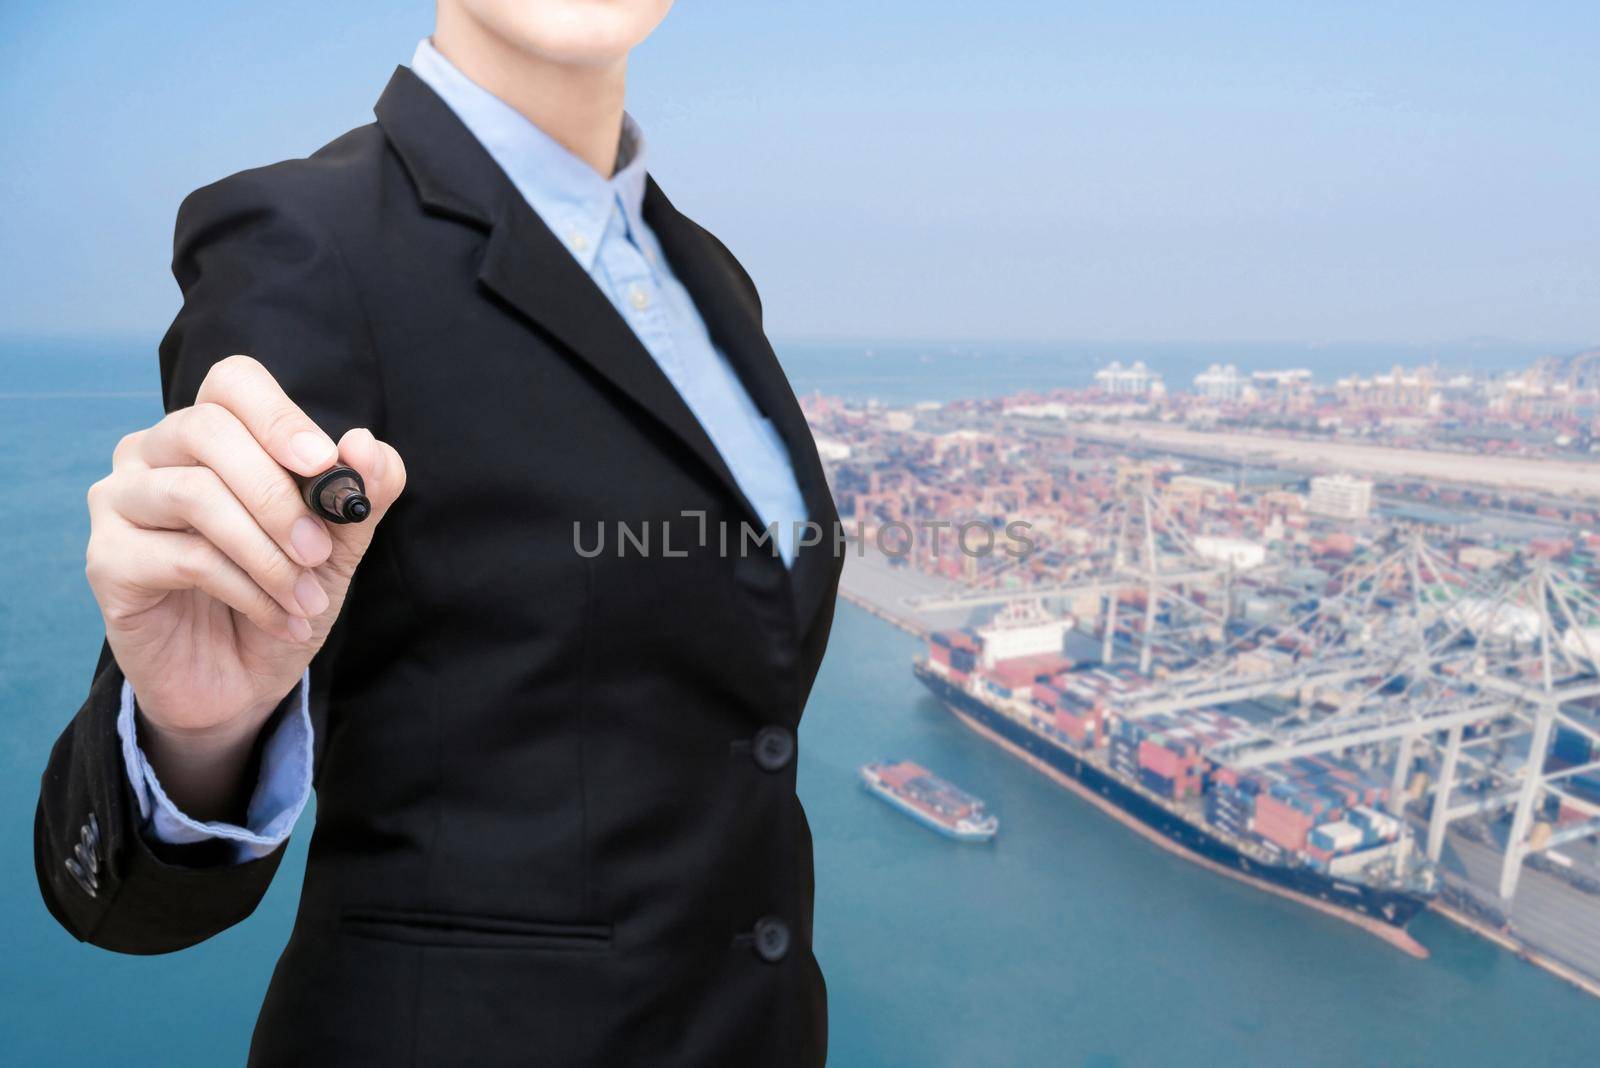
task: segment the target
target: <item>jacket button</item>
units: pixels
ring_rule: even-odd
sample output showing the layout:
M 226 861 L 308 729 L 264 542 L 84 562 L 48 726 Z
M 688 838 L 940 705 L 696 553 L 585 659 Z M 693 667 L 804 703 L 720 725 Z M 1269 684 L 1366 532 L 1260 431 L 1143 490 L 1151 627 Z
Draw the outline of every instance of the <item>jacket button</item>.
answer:
M 792 760 L 795 750 L 795 742 L 793 734 L 785 727 L 769 725 L 760 729 L 754 737 L 752 749 L 753 758 L 758 766 L 765 771 L 774 772 L 781 770 Z
M 786 923 L 775 917 L 768 916 L 757 920 L 754 927 L 753 948 L 757 955 L 766 962 L 774 963 L 783 959 L 787 954 L 791 940 L 790 931 Z

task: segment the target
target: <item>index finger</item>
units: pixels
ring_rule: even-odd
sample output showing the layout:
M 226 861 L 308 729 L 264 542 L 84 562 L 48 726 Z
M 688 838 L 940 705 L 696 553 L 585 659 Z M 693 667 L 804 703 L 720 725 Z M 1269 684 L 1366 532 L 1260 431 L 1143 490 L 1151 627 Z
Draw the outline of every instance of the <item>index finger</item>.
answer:
M 333 465 L 338 454 L 335 444 L 287 395 L 266 367 L 247 355 L 232 355 L 211 366 L 198 391 L 195 403 L 210 402 L 225 408 L 239 420 L 272 458 L 282 466 L 301 475 L 315 475 Z

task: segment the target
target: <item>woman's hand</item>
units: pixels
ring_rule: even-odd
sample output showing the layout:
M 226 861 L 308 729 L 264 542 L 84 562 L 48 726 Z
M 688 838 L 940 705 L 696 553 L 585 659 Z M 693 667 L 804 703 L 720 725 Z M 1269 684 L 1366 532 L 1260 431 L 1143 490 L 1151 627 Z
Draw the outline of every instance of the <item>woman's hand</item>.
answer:
M 142 744 L 173 801 L 197 818 L 217 818 L 237 801 L 242 770 L 262 723 L 300 678 L 337 617 L 354 573 L 380 522 L 406 484 L 400 455 L 365 429 L 350 429 L 336 445 L 283 391 L 262 363 L 238 354 L 212 366 L 193 404 L 118 442 L 111 474 L 89 488 L 91 524 L 85 572 L 103 614 L 109 646 L 139 701 Z M 328 524 L 308 510 L 289 471 L 313 476 L 338 461 L 361 473 L 373 511 L 363 524 Z

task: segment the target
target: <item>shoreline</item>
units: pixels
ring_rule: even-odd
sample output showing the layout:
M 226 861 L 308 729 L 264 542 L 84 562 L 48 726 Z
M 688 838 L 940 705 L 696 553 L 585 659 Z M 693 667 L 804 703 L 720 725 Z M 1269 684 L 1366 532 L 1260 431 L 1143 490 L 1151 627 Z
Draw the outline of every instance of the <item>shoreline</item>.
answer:
M 1450 921 L 1486 939 L 1522 960 L 1551 974 L 1582 992 L 1600 999 L 1600 981 L 1577 970 L 1528 946 L 1502 930 L 1491 926 L 1435 899 L 1428 908 Z
M 911 620 L 895 615 L 879 605 L 858 594 L 841 588 L 838 592 L 839 598 L 853 605 L 878 619 L 898 628 L 916 638 L 925 639 L 928 635 L 928 629 Z
M 1427 905 L 1429 909 L 1461 927 L 1491 942 L 1525 962 L 1541 969 L 1590 996 L 1600 998 L 1600 977 L 1591 977 L 1530 947 L 1513 936 L 1445 905 L 1437 897 Z M 1022 759 L 1152 841 L 1184 856 L 1188 860 L 1206 867 L 1211 863 L 1152 833 L 1148 833 L 1134 820 L 1033 757 L 955 710 L 950 710 L 962 723 Z M 879 620 L 919 639 L 927 637 L 928 628 L 912 619 L 899 615 L 859 594 L 841 589 L 840 598 Z M 1216 864 L 1215 871 L 1253 886 L 1332 913 L 1334 917 L 1357 926 L 1374 922 L 1358 916 L 1346 916 L 1321 902 L 1251 880 L 1246 876 Z M 1370 932 L 1411 955 L 1418 956 L 1405 946 L 1377 931 Z M 1402 930 L 1401 935 L 1421 952 L 1419 959 L 1426 958 L 1428 950 Z

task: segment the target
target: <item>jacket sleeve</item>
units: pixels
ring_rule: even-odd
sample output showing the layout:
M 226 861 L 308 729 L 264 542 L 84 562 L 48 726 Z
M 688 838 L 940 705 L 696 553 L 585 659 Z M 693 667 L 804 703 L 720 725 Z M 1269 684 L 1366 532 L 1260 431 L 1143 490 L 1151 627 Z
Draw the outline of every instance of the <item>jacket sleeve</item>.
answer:
M 263 362 L 298 405 L 336 440 L 350 427 L 366 426 L 381 434 L 381 393 L 368 323 L 331 230 L 319 223 L 315 161 L 299 161 L 234 176 L 190 194 L 177 215 L 173 270 L 183 295 L 183 306 L 159 347 L 164 404 L 168 411 L 191 405 L 210 366 L 233 353 L 246 353 Z M 138 801 L 128 778 L 117 726 L 124 678 L 108 646 L 104 645 L 87 699 L 58 740 L 43 775 L 35 823 L 35 864 L 41 891 L 51 913 L 75 938 L 128 954 L 169 952 L 197 943 L 245 918 L 254 910 L 282 858 L 284 845 L 242 864 L 202 844 L 173 847 L 147 841 Z M 318 662 L 312 670 L 324 676 L 310 694 L 312 717 L 318 716 L 318 695 L 326 692 L 326 671 Z

